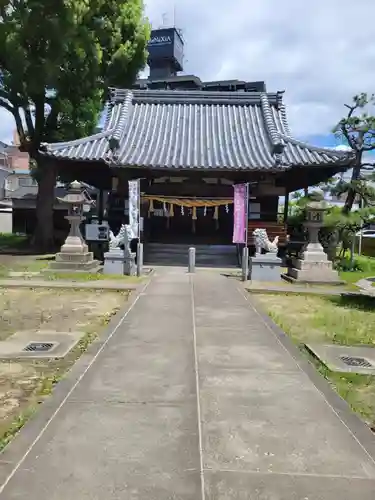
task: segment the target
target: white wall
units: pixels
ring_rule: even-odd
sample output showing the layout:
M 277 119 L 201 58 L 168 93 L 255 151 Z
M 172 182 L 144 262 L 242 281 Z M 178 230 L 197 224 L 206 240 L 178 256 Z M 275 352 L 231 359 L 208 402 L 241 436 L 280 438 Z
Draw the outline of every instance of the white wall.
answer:
M 10 191 L 11 192 L 16 190 L 20 188 L 21 187 L 26 187 L 37 186 L 37 184 L 35 180 L 28 174 L 22 174 L 15 172 L 10 174 L 7 178 L 5 183 L 5 187 L 6 191 Z
M 0 199 L 2 199 L 4 198 L 5 190 L 5 182 L 9 174 L 9 170 L 5 168 L 0 167 Z
M 0 207 L 0 233 L 12 233 L 13 228 L 12 223 L 13 216 L 12 212 L 12 208 L 4 208 Z

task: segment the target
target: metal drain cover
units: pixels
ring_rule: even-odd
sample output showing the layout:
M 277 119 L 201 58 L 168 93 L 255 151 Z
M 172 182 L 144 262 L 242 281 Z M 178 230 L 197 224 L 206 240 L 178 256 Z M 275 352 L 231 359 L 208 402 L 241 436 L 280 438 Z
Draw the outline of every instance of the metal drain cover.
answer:
M 360 357 L 346 356 L 340 356 L 340 358 L 346 365 L 356 367 L 361 367 L 370 368 L 373 366 L 369 361 L 364 358 Z
M 44 342 L 30 342 L 23 350 L 23 351 L 32 352 L 47 352 L 51 350 L 55 345 L 54 343 Z

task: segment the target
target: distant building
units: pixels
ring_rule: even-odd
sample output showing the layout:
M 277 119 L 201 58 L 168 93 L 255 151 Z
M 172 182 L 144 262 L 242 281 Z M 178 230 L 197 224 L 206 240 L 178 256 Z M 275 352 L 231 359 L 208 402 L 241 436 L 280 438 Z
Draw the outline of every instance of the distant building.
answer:
M 7 159 L 7 167 L 9 174 L 6 179 L 3 194 L 5 198 L 12 198 L 13 196 L 17 196 L 17 191 L 21 188 L 36 187 L 36 183 L 30 174 L 29 163 L 29 156 L 27 152 L 20 151 L 19 146 L 19 140 L 17 132 L 15 130 L 13 137 L 13 144 L 11 145 L 3 144 L 3 151 Z

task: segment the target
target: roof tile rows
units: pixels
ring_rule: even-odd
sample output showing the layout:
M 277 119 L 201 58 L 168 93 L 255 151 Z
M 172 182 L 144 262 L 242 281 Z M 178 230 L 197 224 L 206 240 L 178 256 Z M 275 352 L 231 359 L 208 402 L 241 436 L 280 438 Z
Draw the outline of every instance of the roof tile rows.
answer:
M 104 128 L 100 133 L 74 141 L 44 145 L 44 154 L 62 159 L 104 161 L 116 166 L 133 167 L 185 169 L 276 170 L 305 165 L 348 165 L 353 157 L 351 152 L 314 147 L 291 138 L 281 93 L 139 90 L 113 89 L 107 111 Z

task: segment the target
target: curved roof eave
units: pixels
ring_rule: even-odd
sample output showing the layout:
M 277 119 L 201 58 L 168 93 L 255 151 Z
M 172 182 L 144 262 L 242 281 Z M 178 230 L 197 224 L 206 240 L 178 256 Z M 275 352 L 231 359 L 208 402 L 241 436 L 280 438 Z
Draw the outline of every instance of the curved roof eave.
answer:
M 57 151 L 71 147 L 78 146 L 91 142 L 105 138 L 113 134 L 114 128 L 109 130 L 103 131 L 86 137 L 69 141 L 52 143 L 42 143 L 41 146 L 43 148 L 40 153 L 45 153 Z
M 281 139 L 286 142 L 305 149 L 330 156 L 337 159 L 348 160 L 354 159 L 355 154 L 353 150 L 349 150 L 345 151 L 334 149 L 336 148 L 323 147 L 315 146 L 308 143 L 283 134 L 279 134 Z

